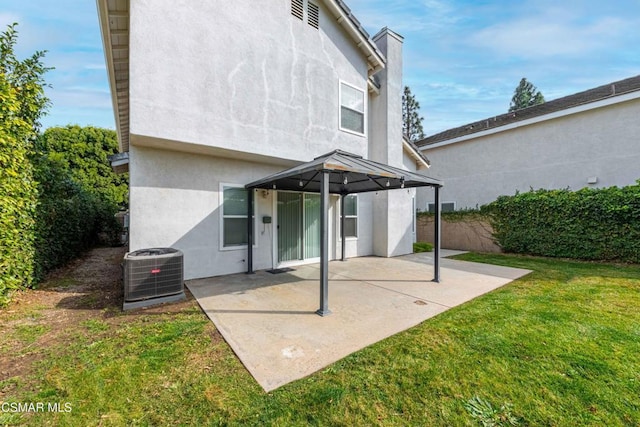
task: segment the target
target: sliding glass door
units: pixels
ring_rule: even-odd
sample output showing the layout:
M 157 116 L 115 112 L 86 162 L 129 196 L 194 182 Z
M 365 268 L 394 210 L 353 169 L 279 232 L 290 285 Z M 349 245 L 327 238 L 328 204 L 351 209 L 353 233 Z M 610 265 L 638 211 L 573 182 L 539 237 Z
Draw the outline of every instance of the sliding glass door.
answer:
M 320 196 L 316 194 L 310 194 L 287 192 L 278 192 L 277 205 L 278 263 L 316 258 L 320 257 Z

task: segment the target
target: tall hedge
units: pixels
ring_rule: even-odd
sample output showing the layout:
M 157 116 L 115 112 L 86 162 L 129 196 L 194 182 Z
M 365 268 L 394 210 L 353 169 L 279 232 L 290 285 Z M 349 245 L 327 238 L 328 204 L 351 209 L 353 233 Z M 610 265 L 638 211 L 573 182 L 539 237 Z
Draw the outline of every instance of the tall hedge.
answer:
M 46 109 L 49 102 L 44 93 L 44 84 L 43 76 L 48 69 L 41 63 L 45 52 L 37 52 L 25 60 L 17 60 L 14 50 L 17 39 L 16 24 L 12 24 L 0 36 L 0 305 L 5 303 L 10 290 L 30 286 L 33 282 L 34 265 L 35 223 L 34 215 L 37 204 L 37 190 L 30 158 L 33 141 L 39 128 L 39 119 Z
M 113 208 L 111 204 L 106 204 L 96 195 L 87 191 L 73 179 L 71 174 L 60 162 L 45 155 L 34 158 L 34 176 L 37 182 L 38 194 L 38 204 L 35 212 L 34 271 L 34 280 L 39 281 L 49 271 L 64 264 L 80 255 L 96 243 L 100 232 L 108 231 L 108 224 L 115 223 Z
M 43 135 L 39 135 L 39 120 L 50 104 L 44 93 L 45 83 L 42 76 L 49 70 L 41 63 L 45 52 L 37 52 L 29 58 L 19 61 L 13 52 L 17 39 L 16 23 L 0 34 L 0 307 L 7 302 L 11 290 L 30 287 L 37 283 L 46 272 L 71 260 L 95 243 L 99 236 L 113 239 L 118 236 L 118 225 L 113 215 L 119 207 L 126 204 L 127 178 L 113 174 L 108 163 L 107 156 L 117 151 L 115 132 L 101 128 L 72 126 L 47 130 Z
M 497 241 L 505 252 L 519 253 L 555 257 L 563 257 L 588 260 L 616 260 L 636 263 L 640 263 L 640 179 L 637 184 L 621 188 L 615 187 L 596 189 L 585 188 L 575 192 L 567 190 L 539 190 L 508 196 L 502 196 L 483 209 L 489 212 Z
M 69 172 L 72 179 L 86 191 L 97 195 L 100 199 L 117 207 L 125 208 L 128 204 L 128 174 L 115 174 L 111 169 L 108 157 L 118 152 L 117 136 L 115 131 L 91 126 L 81 127 L 77 125 L 70 125 L 62 127 L 50 127 L 37 138 L 37 150 L 44 153 L 61 168 Z

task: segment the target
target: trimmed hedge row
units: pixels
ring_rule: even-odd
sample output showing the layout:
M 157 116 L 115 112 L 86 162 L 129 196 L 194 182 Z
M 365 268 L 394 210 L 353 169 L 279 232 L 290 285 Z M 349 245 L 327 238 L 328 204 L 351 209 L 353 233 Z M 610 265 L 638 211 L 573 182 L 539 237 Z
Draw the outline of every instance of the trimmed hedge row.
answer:
M 4 104 L 0 101 L 0 307 L 6 302 L 5 296 L 11 289 L 19 289 L 32 283 L 34 253 L 34 239 L 33 228 L 35 223 L 34 218 L 37 202 L 37 195 L 36 184 L 33 178 L 33 169 L 27 155 L 27 144 L 25 140 L 17 138 L 3 128 L 2 111 Z M 0 75 L 0 86 L 2 82 L 2 75 Z
M 621 188 L 615 187 L 596 189 L 585 188 L 574 192 L 567 190 L 539 190 L 508 196 L 502 196 L 480 210 L 490 217 L 495 239 L 505 252 L 590 260 L 615 260 L 636 263 L 640 263 L 640 179 L 637 184 Z
M 36 184 L 33 178 L 33 169 L 28 157 L 29 147 L 30 126 L 16 115 L 20 106 L 15 88 L 11 87 L 4 74 L 0 73 L 0 307 L 6 302 L 5 295 L 12 290 L 31 285 L 32 281 L 34 254 L 34 214 L 37 203 L 37 195 Z
M 114 217 L 117 207 L 105 201 L 95 194 L 86 190 L 72 178 L 68 170 L 51 158 L 44 156 L 36 160 L 35 175 L 38 183 L 39 201 L 35 217 L 35 237 L 34 282 L 40 281 L 47 272 L 68 262 L 99 242 L 99 236 L 104 236 L 104 240 L 99 243 L 116 244 L 119 237 L 120 227 Z

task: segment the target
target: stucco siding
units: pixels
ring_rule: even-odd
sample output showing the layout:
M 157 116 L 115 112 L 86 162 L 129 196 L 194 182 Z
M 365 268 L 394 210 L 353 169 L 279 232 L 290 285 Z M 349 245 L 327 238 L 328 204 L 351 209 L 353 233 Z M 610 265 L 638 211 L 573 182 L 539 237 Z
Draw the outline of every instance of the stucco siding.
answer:
M 489 203 L 501 195 L 513 195 L 517 191 L 524 192 L 532 188 L 558 189 L 565 188 L 576 190 L 586 187 L 598 187 L 621 186 L 632 184 L 640 177 L 640 120 L 640 100 L 636 99 L 581 112 L 451 144 L 422 150 L 431 161 L 430 175 L 446 182 L 442 194 L 442 201 L 455 201 L 457 209 Z M 424 210 L 428 202 L 433 202 L 433 192 L 422 189 L 419 193 L 419 209 Z M 588 179 L 596 177 L 598 183 L 588 184 Z
M 363 155 L 367 155 L 367 138 L 339 130 L 339 84 L 342 80 L 363 90 L 367 99 L 367 61 L 350 38 L 320 2 L 320 30 L 316 29 L 291 15 L 289 1 L 281 0 L 266 3 L 244 0 L 230 2 L 173 0 L 139 0 L 131 3 L 130 58 L 131 134 L 205 145 L 300 161 L 304 161 L 337 148 Z
M 407 150 L 403 150 L 403 162 L 402 162 L 404 169 L 412 171 L 417 171 L 416 162 L 414 158 L 405 151 Z
M 221 184 L 245 184 L 280 170 L 279 166 L 143 147 L 132 146 L 130 153 L 131 170 L 130 177 L 130 250 L 155 247 L 175 247 L 185 252 L 185 280 L 246 271 L 247 248 L 229 250 L 221 247 Z M 274 267 L 273 252 L 277 221 L 274 199 L 276 192 L 260 190 L 255 195 L 256 204 L 255 208 L 256 226 L 254 256 L 254 269 L 265 269 Z M 372 255 L 371 228 L 371 195 L 360 195 L 358 206 L 359 239 L 347 240 L 346 257 Z M 330 258 L 337 258 L 340 254 L 338 245 L 336 221 L 339 219 L 336 198 L 332 198 L 330 214 Z M 266 215 L 274 218 L 271 225 L 264 225 L 261 218 Z

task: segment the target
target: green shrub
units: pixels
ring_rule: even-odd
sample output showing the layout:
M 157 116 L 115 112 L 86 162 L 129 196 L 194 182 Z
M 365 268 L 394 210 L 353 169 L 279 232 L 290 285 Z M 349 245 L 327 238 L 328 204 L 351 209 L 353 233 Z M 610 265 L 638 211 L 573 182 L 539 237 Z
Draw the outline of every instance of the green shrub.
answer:
M 28 148 L 26 139 L 17 138 L 2 127 L 6 124 L 3 115 L 3 110 L 8 107 L 12 108 L 7 102 L 5 97 L 0 103 L 0 306 L 6 303 L 6 296 L 11 290 L 24 288 L 31 285 L 33 278 L 34 237 L 33 230 L 34 224 L 33 215 L 35 211 L 37 196 L 36 186 L 32 175 L 33 171 L 27 156 Z M 0 73 L 0 92 L 2 92 L 3 79 Z
M 453 211 L 443 212 L 441 214 L 442 219 L 450 223 L 457 222 L 463 222 L 473 220 L 486 220 L 487 214 L 485 210 L 485 206 L 478 208 L 470 208 Z M 436 215 L 434 213 L 426 211 L 421 211 L 417 213 L 418 218 L 423 217 L 432 218 Z
M 39 119 L 46 109 L 49 102 L 44 93 L 44 85 L 43 76 L 48 69 L 41 63 L 45 52 L 37 52 L 27 59 L 18 60 L 14 50 L 17 40 L 16 24 L 11 24 L 0 35 L 0 305 L 4 305 L 11 290 L 24 288 L 33 284 L 34 260 L 34 214 L 37 202 L 37 190 L 30 158 L 32 143 L 39 128 Z
M 413 252 L 416 253 L 429 252 L 433 251 L 433 246 L 431 243 L 425 242 L 415 242 L 417 243 L 413 243 Z
M 556 257 L 592 260 L 617 260 L 636 263 L 640 263 L 640 179 L 637 184 L 621 188 L 615 187 L 596 189 L 585 188 L 575 192 L 567 190 L 539 190 L 508 196 L 502 196 L 485 208 L 490 216 L 495 238 L 504 251 L 509 252 Z
M 91 126 L 81 127 L 77 125 L 68 125 L 64 127 L 53 127 L 49 128 L 39 136 L 36 142 L 36 149 L 47 156 L 57 164 L 59 168 L 68 171 L 69 176 L 87 192 L 95 194 L 106 203 L 119 207 L 126 208 L 128 200 L 128 174 L 115 174 L 111 169 L 108 157 L 118 152 L 117 134 L 114 130 L 99 128 Z
M 118 209 L 116 205 L 105 200 L 96 193 L 89 192 L 73 179 L 69 170 L 56 159 L 44 154 L 34 160 L 35 168 L 35 177 L 38 183 L 39 201 L 35 217 L 36 221 L 35 261 L 35 277 L 38 281 L 49 271 L 72 260 L 97 243 L 113 244 L 119 236 L 120 227 L 114 216 Z M 105 236 L 106 241 L 99 242 L 100 235 Z

